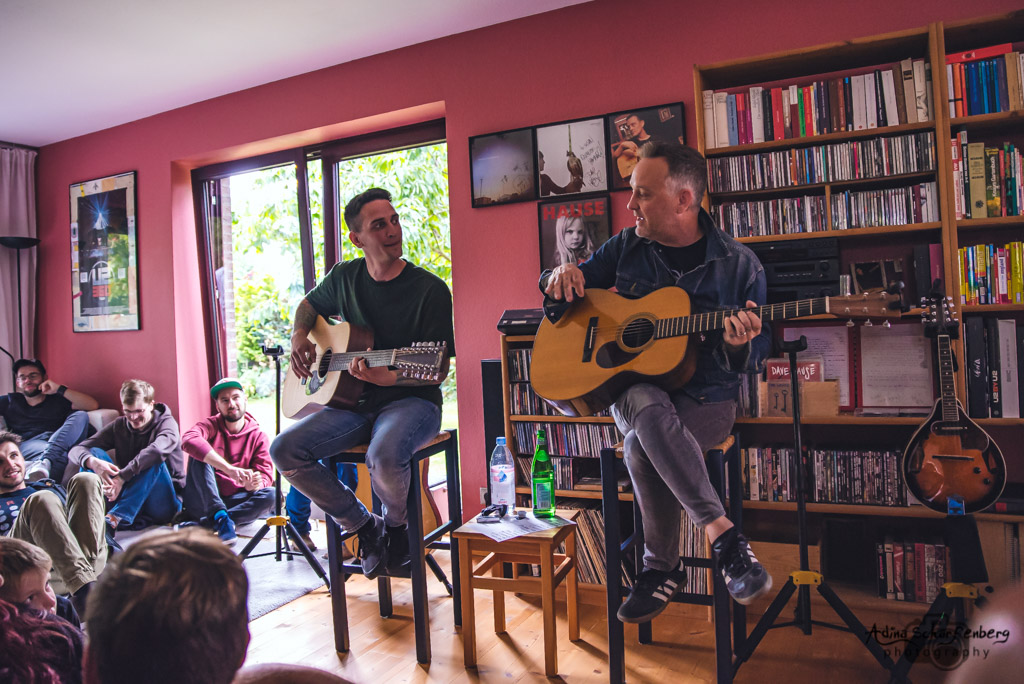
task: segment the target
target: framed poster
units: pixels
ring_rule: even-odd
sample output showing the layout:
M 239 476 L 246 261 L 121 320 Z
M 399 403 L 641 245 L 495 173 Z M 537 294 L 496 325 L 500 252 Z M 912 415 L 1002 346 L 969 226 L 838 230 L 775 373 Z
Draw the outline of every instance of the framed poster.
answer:
M 472 190 L 472 207 L 476 208 L 486 206 L 532 200 L 537 199 L 534 164 L 533 128 L 525 128 L 498 133 L 471 137 L 469 141 Z
M 605 134 L 603 120 L 596 118 L 578 120 L 544 126 L 536 128 L 537 160 L 537 185 L 540 197 L 586 193 L 608 190 Z
M 73 331 L 80 332 L 123 330 L 139 330 L 136 228 L 136 171 L 120 174 L 70 185 L 70 227 L 72 274 Z
M 538 202 L 538 216 L 541 270 L 552 269 L 564 263 L 580 263 L 588 258 L 606 241 L 611 237 L 611 217 L 609 196 L 605 193 L 560 200 Z
M 625 111 L 607 116 L 609 175 L 611 189 L 620 189 L 629 188 L 630 175 L 637 162 L 639 148 L 646 143 L 675 142 L 685 145 L 685 122 L 683 116 L 683 103 L 676 103 Z

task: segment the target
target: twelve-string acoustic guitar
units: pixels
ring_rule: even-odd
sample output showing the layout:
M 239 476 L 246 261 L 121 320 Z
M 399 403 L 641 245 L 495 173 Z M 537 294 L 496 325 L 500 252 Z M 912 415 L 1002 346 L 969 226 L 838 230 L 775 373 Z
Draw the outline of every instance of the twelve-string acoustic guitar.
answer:
M 689 345 L 687 336 L 724 329 L 726 320 L 735 310 L 691 314 L 689 296 L 683 289 L 670 285 L 638 299 L 629 299 L 603 289 L 586 289 L 584 298 L 575 301 L 555 324 L 546 318 L 541 323 L 534 341 L 530 374 L 534 392 L 568 416 L 589 416 L 611 405 L 626 388 L 638 382 L 648 382 L 669 390 L 680 388 L 692 377 L 696 362 L 697 347 Z M 901 314 L 900 294 L 878 293 L 809 299 L 759 306 L 750 310 L 763 320 L 770 321 L 829 314 L 843 318 L 899 318 Z
M 316 347 L 315 359 L 311 366 L 312 376 L 302 380 L 294 373 L 289 365 L 282 389 L 282 408 L 284 415 L 290 418 L 307 414 L 326 406 L 337 408 L 353 408 L 360 397 L 364 383 L 346 371 L 353 358 L 364 357 L 369 367 L 389 366 L 394 368 L 404 376 L 436 381 L 446 357 L 446 342 L 417 342 L 405 348 L 365 351 L 373 346 L 373 333 L 368 329 L 348 323 L 330 324 L 318 316 L 314 327 L 307 337 Z

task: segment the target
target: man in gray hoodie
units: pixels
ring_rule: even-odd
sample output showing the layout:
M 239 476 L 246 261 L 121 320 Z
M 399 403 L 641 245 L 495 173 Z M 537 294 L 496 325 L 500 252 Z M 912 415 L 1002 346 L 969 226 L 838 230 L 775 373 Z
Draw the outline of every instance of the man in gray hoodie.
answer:
M 100 477 L 108 504 L 106 519 L 108 539 L 112 540 L 115 529 L 140 528 L 151 525 L 169 523 L 181 507 L 174 486 L 183 487 L 185 478 L 184 457 L 181 446 L 178 424 L 164 403 L 154 403 L 154 389 L 147 381 L 132 379 L 121 385 L 120 396 L 124 415 L 107 425 L 95 435 L 73 448 L 69 454 L 70 463 L 96 473 Z

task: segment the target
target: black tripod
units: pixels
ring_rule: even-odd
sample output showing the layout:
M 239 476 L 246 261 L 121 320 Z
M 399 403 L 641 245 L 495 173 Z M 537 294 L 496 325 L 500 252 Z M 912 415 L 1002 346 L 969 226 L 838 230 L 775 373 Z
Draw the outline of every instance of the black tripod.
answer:
M 749 659 L 769 629 L 778 627 L 799 626 L 805 635 L 812 635 L 812 624 L 853 633 L 885 669 L 892 671 L 895 665 L 876 640 L 870 638 L 870 633 L 824 580 L 821 573 L 809 570 L 806 522 L 806 507 L 801 429 L 800 400 L 797 367 L 797 354 L 807 348 L 806 337 L 802 336 L 798 340 L 780 343 L 780 349 L 788 355 L 793 407 L 794 445 L 799 466 L 796 470 L 798 540 L 800 559 L 800 569 L 791 573 L 787 581 L 749 636 L 737 650 L 733 668 L 734 676 L 742 664 Z M 844 626 L 811 619 L 810 587 L 814 586 L 844 623 Z M 773 624 L 796 590 L 799 590 L 794 620 L 789 622 Z
M 303 556 L 311 567 L 330 590 L 330 583 L 327 575 L 322 566 L 302 540 L 300 535 L 287 516 L 282 514 L 282 492 L 280 472 L 275 467 L 275 498 L 274 515 L 269 517 L 256 534 L 246 545 L 239 554 L 242 560 L 273 555 L 278 563 L 285 557 L 290 561 L 297 555 Z M 281 432 L 281 377 L 280 358 L 284 352 L 280 345 L 272 346 L 264 344 L 261 351 L 274 359 L 275 377 L 275 436 Z M 270 530 L 272 526 L 275 531 L 275 551 L 257 554 L 250 553 Z M 299 551 L 294 551 L 288 544 L 289 540 Z

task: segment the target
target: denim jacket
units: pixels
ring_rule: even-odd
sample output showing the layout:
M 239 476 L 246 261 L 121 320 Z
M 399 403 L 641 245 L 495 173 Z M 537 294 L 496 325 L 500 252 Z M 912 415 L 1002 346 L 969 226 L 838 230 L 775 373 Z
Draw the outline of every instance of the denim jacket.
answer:
M 660 256 L 662 245 L 636 235 L 635 226 L 625 229 L 601 246 L 594 255 L 580 266 L 587 288 L 616 288 L 620 295 L 630 298 L 639 298 L 663 287 L 675 285 L 688 292 L 693 313 L 743 308 L 748 299 L 762 305 L 766 303 L 766 281 L 762 266 L 753 252 L 718 229 L 707 212 L 701 208 L 699 220 L 707 239 L 706 257 L 703 264 L 686 273 L 674 273 Z M 740 383 L 738 373 L 760 373 L 771 346 L 769 325 L 763 321 L 761 333 L 737 353 L 727 353 L 721 330 L 692 336 L 689 343 L 700 345 L 695 374 L 682 390 L 700 403 L 736 400 Z M 541 275 L 541 289 L 546 284 L 550 271 Z

